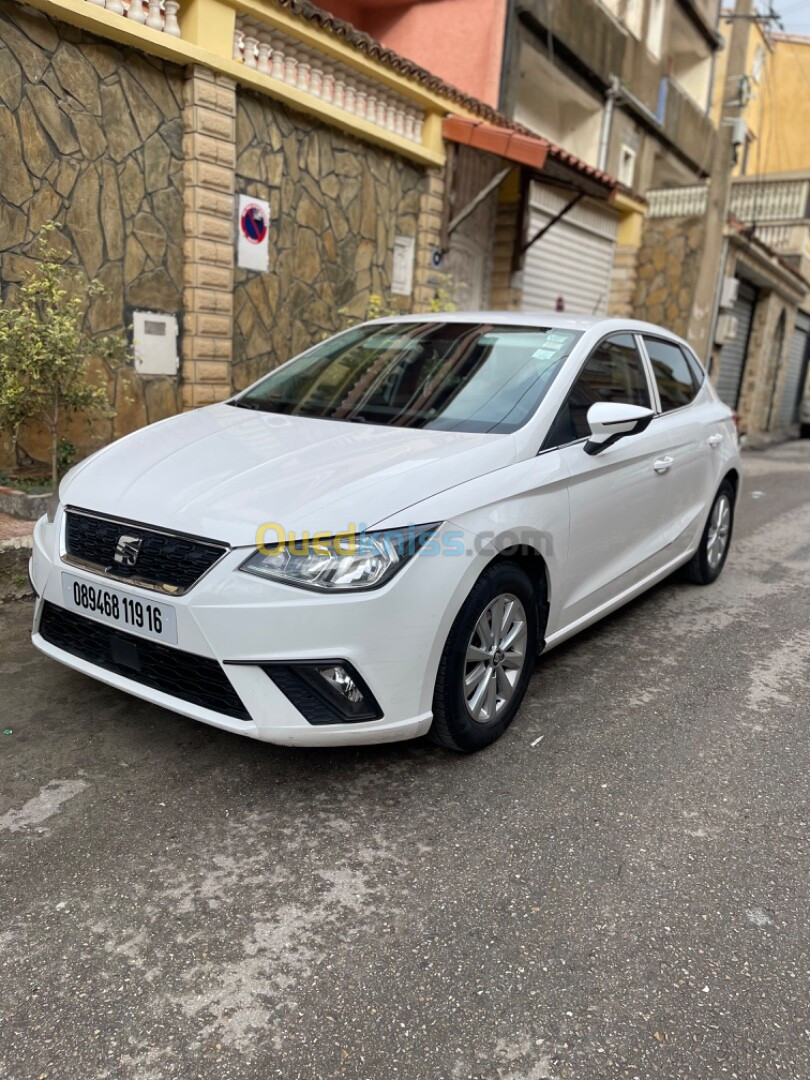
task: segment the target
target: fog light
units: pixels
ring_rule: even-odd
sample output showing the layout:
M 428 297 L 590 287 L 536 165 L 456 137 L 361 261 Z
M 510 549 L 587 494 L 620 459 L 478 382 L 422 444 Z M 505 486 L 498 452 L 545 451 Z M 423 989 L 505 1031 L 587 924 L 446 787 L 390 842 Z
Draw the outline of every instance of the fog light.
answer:
M 363 702 L 363 695 L 352 678 L 342 665 L 317 668 L 320 675 L 352 704 Z
M 383 715 L 381 708 L 361 676 L 349 661 L 335 658 L 321 661 L 306 661 L 270 662 L 261 665 L 266 673 L 310 724 L 323 724 L 371 721 L 381 719 Z

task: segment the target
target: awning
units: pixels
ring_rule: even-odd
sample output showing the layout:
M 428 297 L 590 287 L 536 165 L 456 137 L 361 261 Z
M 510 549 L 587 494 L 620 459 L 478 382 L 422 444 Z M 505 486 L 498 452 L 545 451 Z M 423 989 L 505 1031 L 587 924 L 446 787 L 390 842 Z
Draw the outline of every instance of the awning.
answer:
M 443 135 L 445 140 L 497 155 L 506 160 L 522 166 L 540 175 L 539 178 L 564 184 L 594 198 L 609 199 L 618 186 L 618 181 L 542 137 L 527 132 L 499 126 L 483 121 L 452 115 L 443 120 Z

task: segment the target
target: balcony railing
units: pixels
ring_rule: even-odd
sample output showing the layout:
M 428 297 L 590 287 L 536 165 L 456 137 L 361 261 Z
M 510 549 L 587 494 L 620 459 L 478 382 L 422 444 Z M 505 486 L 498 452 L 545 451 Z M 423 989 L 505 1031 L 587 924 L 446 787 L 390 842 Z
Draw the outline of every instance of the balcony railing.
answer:
M 672 188 L 651 190 L 647 192 L 646 197 L 648 204 L 647 218 L 700 216 L 705 213 L 707 206 L 707 197 L 708 189 L 705 184 Z
M 747 223 L 755 222 L 796 221 L 810 217 L 810 179 L 804 179 L 785 181 L 769 180 L 765 178 L 761 181 L 744 182 L 734 184 L 731 197 L 731 210 L 738 219 Z
M 302 93 L 316 111 L 319 103 L 345 114 L 347 123 L 351 119 L 370 125 L 382 135 L 396 137 L 422 148 L 426 111 L 412 100 L 398 93 L 366 71 L 356 70 L 349 65 L 306 44 L 274 26 L 238 12 L 233 4 L 227 3 L 233 13 L 234 29 L 232 46 L 224 55 L 267 78 L 268 82 L 293 90 L 301 102 Z M 179 38 L 183 37 L 182 13 L 179 0 L 86 0 L 91 4 L 133 22 Z
M 233 47 L 233 59 L 265 75 L 370 123 L 386 131 L 416 143 L 422 143 L 424 113 L 405 98 L 362 76 L 348 67 L 298 43 L 242 15 L 237 15 Z
M 730 199 L 730 211 L 739 220 L 747 224 L 771 222 L 781 222 L 785 226 L 781 233 L 775 227 L 773 236 L 787 236 L 792 225 L 810 219 L 810 178 L 786 181 L 763 178 L 758 181 L 737 180 L 733 183 Z M 701 184 L 682 187 L 652 190 L 647 193 L 648 217 L 690 216 L 704 214 L 707 203 L 707 185 Z
M 805 258 L 810 259 L 810 227 L 806 223 L 796 225 L 769 225 L 756 227 L 755 234 L 762 242 L 780 254 L 789 255 L 801 255 Z
M 143 24 L 152 29 L 177 37 L 181 36 L 178 15 L 180 5 L 179 0 L 87 0 L 87 2 L 129 19 L 135 23 Z

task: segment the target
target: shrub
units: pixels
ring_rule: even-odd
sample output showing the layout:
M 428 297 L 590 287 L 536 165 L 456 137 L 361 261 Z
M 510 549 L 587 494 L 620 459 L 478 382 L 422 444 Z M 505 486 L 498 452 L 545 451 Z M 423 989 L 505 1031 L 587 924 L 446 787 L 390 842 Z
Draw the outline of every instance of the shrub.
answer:
M 51 439 L 50 469 L 55 490 L 60 471 L 66 460 L 65 446 L 60 454 L 61 432 L 66 422 L 78 412 L 89 418 L 112 415 L 105 385 L 91 383 L 87 366 L 93 358 L 108 364 L 123 362 L 126 351 L 125 341 L 117 335 L 93 336 L 84 329 L 89 302 L 104 291 L 102 283 L 95 279 L 89 282 L 52 242 L 56 223 L 48 223 L 41 230 L 37 244 L 38 264 L 20 287 L 15 306 L 0 308 L 0 428 L 10 432 L 15 449 L 20 427 L 25 421 L 37 421 L 45 424 Z

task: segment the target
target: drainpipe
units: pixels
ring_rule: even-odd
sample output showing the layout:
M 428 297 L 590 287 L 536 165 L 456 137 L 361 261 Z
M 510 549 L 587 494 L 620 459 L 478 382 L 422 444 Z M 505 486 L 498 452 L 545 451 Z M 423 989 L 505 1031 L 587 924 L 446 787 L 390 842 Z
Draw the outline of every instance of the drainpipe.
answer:
M 506 7 L 498 100 L 498 110 L 512 116 L 514 101 L 512 100 L 513 88 L 517 80 L 513 78 L 512 66 L 515 61 L 515 52 L 519 58 L 519 50 L 514 49 L 515 25 L 515 0 L 507 0 Z
M 607 165 L 614 109 L 616 100 L 620 93 L 620 80 L 616 75 L 612 75 L 609 88 L 606 92 L 606 103 L 601 130 L 597 168 L 603 172 L 607 171 Z

